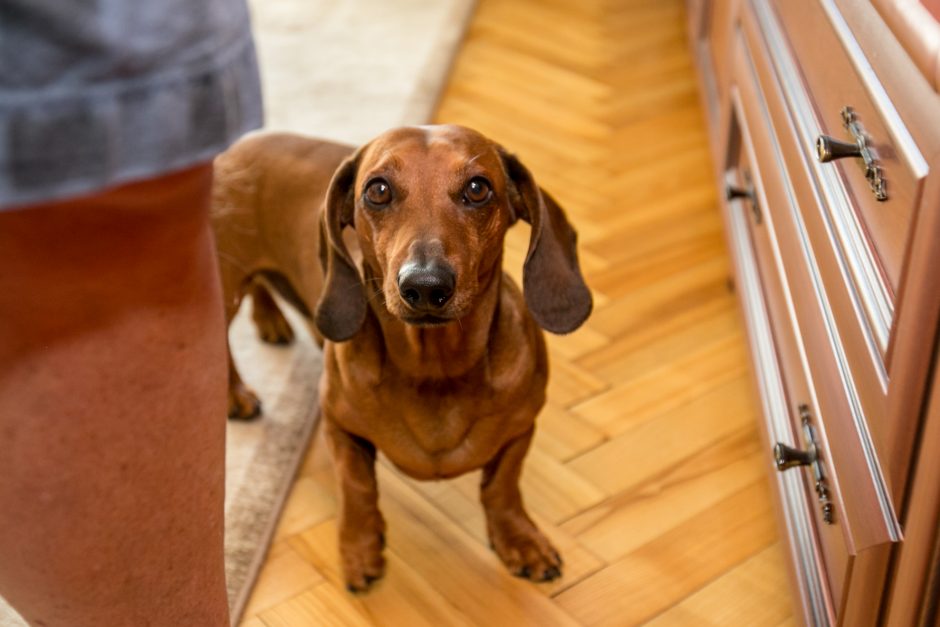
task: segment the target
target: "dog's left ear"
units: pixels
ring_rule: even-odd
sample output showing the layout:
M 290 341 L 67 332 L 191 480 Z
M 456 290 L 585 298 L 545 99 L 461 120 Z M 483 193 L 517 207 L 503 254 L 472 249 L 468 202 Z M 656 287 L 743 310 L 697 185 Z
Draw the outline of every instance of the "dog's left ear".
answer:
M 578 261 L 576 245 L 577 235 L 569 223 L 562 208 L 545 192 L 539 188 L 528 169 L 514 156 L 501 149 L 500 153 L 510 182 L 510 201 L 516 214 L 531 225 L 531 236 L 523 271 L 523 291 L 526 302 L 534 318 L 544 329 L 557 334 L 568 333 L 578 328 L 589 316 L 593 305 L 591 293 L 582 277 Z
M 319 241 L 319 255 L 324 274 L 323 289 L 314 314 L 315 323 L 320 332 L 331 341 L 340 342 L 350 339 L 360 330 L 365 318 L 367 302 L 359 274 L 343 241 L 342 232 L 346 226 L 352 226 L 355 206 L 355 182 L 360 150 L 341 163 L 332 178 L 321 214 Z

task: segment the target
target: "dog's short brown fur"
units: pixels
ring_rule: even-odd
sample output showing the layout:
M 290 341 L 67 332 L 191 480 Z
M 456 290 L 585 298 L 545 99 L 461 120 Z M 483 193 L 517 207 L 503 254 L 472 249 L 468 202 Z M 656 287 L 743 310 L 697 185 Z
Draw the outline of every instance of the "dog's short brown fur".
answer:
M 378 509 L 374 465 L 377 448 L 405 473 L 420 479 L 448 478 L 482 467 L 481 497 L 493 548 L 513 573 L 536 580 L 550 580 L 560 575 L 561 558 L 524 511 L 518 483 L 523 461 L 533 435 L 535 418 L 544 402 L 549 367 L 541 327 L 560 334 L 576 329 L 591 312 L 591 297 L 578 268 L 574 232 L 560 207 L 539 187 L 519 160 L 474 130 L 455 126 L 402 128 L 384 134 L 358 150 L 326 142 L 282 134 L 258 135 L 242 141 L 218 159 L 214 219 L 229 320 L 247 291 L 253 296 L 253 316 L 264 340 L 289 342 L 292 331 L 266 288 L 272 286 L 316 324 L 310 325 L 318 339 L 325 338 L 325 368 L 320 387 L 322 414 L 341 488 L 340 549 L 348 588 L 361 591 L 383 574 L 384 519 Z M 522 291 L 501 271 L 505 231 L 520 217 L 532 225 Z M 235 418 L 256 415 L 260 405 L 231 366 L 230 412 Z

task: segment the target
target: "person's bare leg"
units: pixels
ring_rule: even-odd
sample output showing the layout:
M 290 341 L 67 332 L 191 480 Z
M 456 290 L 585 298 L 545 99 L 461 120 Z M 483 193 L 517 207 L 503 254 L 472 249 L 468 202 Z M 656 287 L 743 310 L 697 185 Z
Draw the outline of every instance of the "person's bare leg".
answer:
M 204 167 L 72 202 L 0 213 L 0 593 L 35 626 L 216 626 L 228 624 L 223 565 L 224 436 L 226 405 L 226 365 L 223 311 L 213 245 L 207 217 L 211 171 Z

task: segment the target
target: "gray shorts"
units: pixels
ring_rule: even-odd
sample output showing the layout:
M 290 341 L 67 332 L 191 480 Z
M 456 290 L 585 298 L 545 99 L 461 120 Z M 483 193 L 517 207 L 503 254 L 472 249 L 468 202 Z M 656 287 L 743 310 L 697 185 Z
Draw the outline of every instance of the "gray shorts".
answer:
M 212 159 L 240 135 L 261 125 L 262 117 L 259 77 L 245 0 L 0 0 L 0 210 L 94 192 L 104 187 L 156 176 Z

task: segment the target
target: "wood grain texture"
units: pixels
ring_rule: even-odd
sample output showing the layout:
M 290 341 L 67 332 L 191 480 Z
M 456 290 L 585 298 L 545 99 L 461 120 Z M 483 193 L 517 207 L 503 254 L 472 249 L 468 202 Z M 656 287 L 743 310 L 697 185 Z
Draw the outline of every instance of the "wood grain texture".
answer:
M 388 523 L 387 574 L 370 593 L 353 596 L 343 590 L 336 544 L 336 494 L 323 441 L 316 437 L 295 486 L 244 626 L 295 627 L 310 625 L 631 625 L 794 625 L 765 474 L 767 452 L 760 449 L 743 329 L 728 282 L 729 267 L 708 159 L 707 136 L 684 32 L 685 16 L 682 0 L 481 0 L 437 113 L 437 121 L 473 126 L 515 152 L 566 209 L 580 236 L 582 268 L 595 294 L 595 314 L 581 330 L 569 336 L 548 338 L 553 367 L 549 395 L 523 475 L 522 488 L 529 511 L 566 557 L 564 578 L 541 586 L 511 577 L 489 549 L 478 494 L 479 472 L 445 482 L 415 482 L 403 477 L 383 458 L 379 464 L 380 504 Z M 512 229 L 506 243 L 506 267 L 518 280 L 529 240 L 526 226 Z

